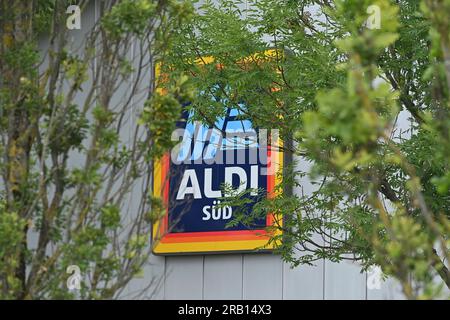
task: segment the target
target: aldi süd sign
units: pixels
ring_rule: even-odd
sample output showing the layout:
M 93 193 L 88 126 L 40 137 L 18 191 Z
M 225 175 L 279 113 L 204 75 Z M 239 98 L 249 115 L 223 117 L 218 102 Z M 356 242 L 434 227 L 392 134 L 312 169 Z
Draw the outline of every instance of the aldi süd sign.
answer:
M 280 183 L 279 179 L 283 161 L 283 154 L 280 149 L 280 142 L 275 130 L 268 134 L 266 130 L 258 130 L 252 127 L 251 121 L 241 119 L 239 109 L 228 109 L 226 116 L 218 119 L 214 126 L 208 127 L 198 122 L 189 121 L 191 114 L 184 112 L 183 120 L 177 123 L 177 129 L 173 136 L 174 140 L 181 141 L 172 151 L 155 163 L 153 175 L 154 185 L 154 195 L 163 198 L 166 209 L 166 215 L 155 224 L 153 230 L 154 254 L 163 254 L 214 253 L 273 249 L 274 243 L 268 241 L 273 234 L 268 233 L 267 227 L 274 225 L 281 225 L 281 218 L 271 214 L 254 222 L 249 227 L 241 223 L 229 225 L 237 211 L 250 213 L 257 200 L 261 198 L 261 189 L 265 197 L 275 197 L 275 186 Z M 245 197 L 251 201 L 246 201 L 245 208 L 221 205 L 222 199 L 247 190 Z

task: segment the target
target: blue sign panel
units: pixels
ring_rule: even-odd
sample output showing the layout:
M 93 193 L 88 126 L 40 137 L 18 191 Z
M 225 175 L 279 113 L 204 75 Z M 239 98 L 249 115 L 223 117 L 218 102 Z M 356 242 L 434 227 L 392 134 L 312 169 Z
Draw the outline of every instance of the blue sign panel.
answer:
M 239 111 L 235 109 L 229 109 L 226 117 L 219 119 L 214 126 L 208 127 L 200 123 L 190 121 L 187 113 L 184 120 L 178 123 L 179 129 L 184 129 L 183 138 L 176 161 L 171 161 L 170 165 L 169 202 L 169 229 L 171 233 L 259 229 L 266 227 L 266 218 L 254 221 L 250 227 L 239 224 L 227 227 L 236 211 L 245 212 L 250 212 L 251 208 L 258 197 L 258 189 L 267 189 L 267 150 L 259 150 L 256 132 L 249 121 L 239 119 Z M 251 190 L 245 197 L 250 200 L 244 207 L 239 208 L 228 206 L 222 208 L 220 198 L 226 196 L 224 190 L 231 187 L 238 191 Z
M 183 116 L 183 120 L 177 123 L 177 129 L 172 138 L 180 143 L 172 150 L 154 163 L 153 176 L 153 195 L 162 199 L 165 206 L 165 214 L 153 226 L 153 253 L 160 254 L 211 253 L 262 250 L 271 250 L 278 245 L 281 233 L 282 218 L 280 213 L 264 212 L 265 216 L 252 220 L 250 225 L 238 222 L 233 219 L 253 213 L 256 202 L 263 198 L 272 198 L 277 195 L 276 186 L 281 182 L 281 176 L 276 174 L 282 170 L 283 154 L 279 149 L 280 141 L 277 136 L 268 137 L 266 130 L 254 128 L 249 120 L 243 120 L 246 107 L 243 103 L 230 108 L 214 122 L 207 125 L 193 120 L 193 114 L 186 111 Z M 261 62 L 279 57 L 280 53 L 273 50 L 266 50 L 260 57 Z M 239 205 L 233 206 L 225 201 L 239 194 Z M 213 57 L 204 57 L 197 63 L 202 64 L 215 63 Z M 156 65 L 155 77 L 163 82 L 165 77 L 159 78 L 161 65 Z M 229 101 L 220 101 L 222 106 L 230 106 Z M 164 94 L 164 90 L 156 88 L 160 93 Z M 255 56 L 247 61 L 255 61 Z M 217 102 L 216 97 L 211 98 Z

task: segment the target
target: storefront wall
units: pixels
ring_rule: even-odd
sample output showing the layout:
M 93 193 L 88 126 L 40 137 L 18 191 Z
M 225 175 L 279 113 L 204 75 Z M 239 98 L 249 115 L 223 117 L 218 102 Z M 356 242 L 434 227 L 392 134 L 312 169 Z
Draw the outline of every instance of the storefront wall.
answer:
M 202 255 L 190 256 L 152 256 L 141 276 L 134 278 L 121 294 L 120 298 L 161 299 L 384 299 L 403 298 L 400 289 L 393 281 L 382 282 L 380 289 L 369 289 L 367 285 L 368 274 L 360 271 L 359 265 L 348 262 L 334 263 L 327 260 L 318 261 L 314 266 L 302 266 L 292 269 L 289 264 L 284 263 L 277 254 L 245 254 Z M 95 21 L 98 11 L 95 5 L 97 1 L 91 1 L 91 4 L 82 16 L 82 29 L 69 31 L 76 49 L 83 40 L 86 32 Z M 131 128 L 135 125 L 141 104 L 137 98 L 135 108 L 129 112 L 128 121 L 129 130 L 124 130 L 121 134 L 125 137 L 133 132 Z M 133 197 L 139 197 L 141 188 L 138 184 L 129 199 L 127 212 L 131 219 L 134 207 L 138 201 L 133 201 Z M 132 81 L 119 87 L 114 97 L 116 103 L 120 103 L 121 96 L 130 88 Z M 306 180 L 301 183 L 305 194 L 312 191 L 312 185 Z M 151 69 L 145 71 L 148 75 L 148 83 L 151 82 Z M 307 163 L 300 161 L 298 166 L 305 167 Z M 407 116 L 403 120 L 407 125 Z M 135 54 L 130 51 L 130 58 Z M 80 96 L 80 102 L 84 97 Z

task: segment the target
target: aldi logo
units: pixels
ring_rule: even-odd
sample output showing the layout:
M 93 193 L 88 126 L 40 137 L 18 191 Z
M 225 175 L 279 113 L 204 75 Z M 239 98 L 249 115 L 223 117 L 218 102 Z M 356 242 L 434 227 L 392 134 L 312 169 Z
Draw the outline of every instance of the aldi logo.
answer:
M 275 185 L 279 183 L 279 173 L 282 168 L 283 154 L 280 149 L 280 141 L 275 131 L 268 135 L 267 131 L 253 127 L 250 121 L 242 119 L 241 109 L 228 109 L 227 114 L 209 127 L 199 122 L 191 121 L 192 114 L 185 112 L 172 138 L 180 143 L 154 165 L 154 195 L 163 198 L 167 214 L 153 227 L 154 254 L 208 253 L 251 251 L 256 249 L 269 250 L 273 248 L 273 243 L 269 244 L 269 238 L 274 235 L 268 233 L 267 227 L 281 224 L 281 218 L 270 214 L 266 217 L 255 220 L 250 226 L 239 223 L 230 224 L 238 210 L 241 214 L 252 210 L 255 203 L 263 197 L 273 197 L 275 193 Z M 237 194 L 245 194 L 246 203 L 238 207 L 226 206 L 221 203 L 225 199 Z

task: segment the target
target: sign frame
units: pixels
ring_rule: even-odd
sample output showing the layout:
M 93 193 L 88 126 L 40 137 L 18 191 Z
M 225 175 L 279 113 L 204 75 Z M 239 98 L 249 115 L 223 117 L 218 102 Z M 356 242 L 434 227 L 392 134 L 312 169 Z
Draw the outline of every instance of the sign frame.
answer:
M 154 160 L 153 171 L 153 196 L 161 198 L 163 202 L 165 210 L 164 216 L 153 224 L 152 233 L 152 251 L 154 255 L 184 255 L 207 254 L 270 252 L 280 244 L 282 232 L 280 228 L 283 224 L 283 215 L 270 213 L 265 217 L 266 224 L 264 228 L 255 230 L 231 230 L 196 232 L 185 232 L 169 233 L 169 209 L 170 155 L 170 151 L 159 159 Z M 277 141 L 267 146 L 267 157 L 271 160 L 267 167 L 267 171 L 271 173 L 267 175 L 267 198 L 275 198 L 278 194 L 276 186 L 282 182 L 282 175 L 284 168 L 284 163 L 290 156 L 282 151 L 283 143 L 279 137 Z M 215 62 L 213 57 L 203 57 L 195 62 L 199 64 L 209 64 Z M 264 56 L 273 57 L 276 53 L 274 49 L 264 51 Z M 155 80 L 161 75 L 159 62 L 155 67 Z M 156 88 L 157 92 L 164 94 L 163 88 Z M 278 239 L 270 241 L 276 235 Z M 276 146 L 272 151 L 272 145 Z

